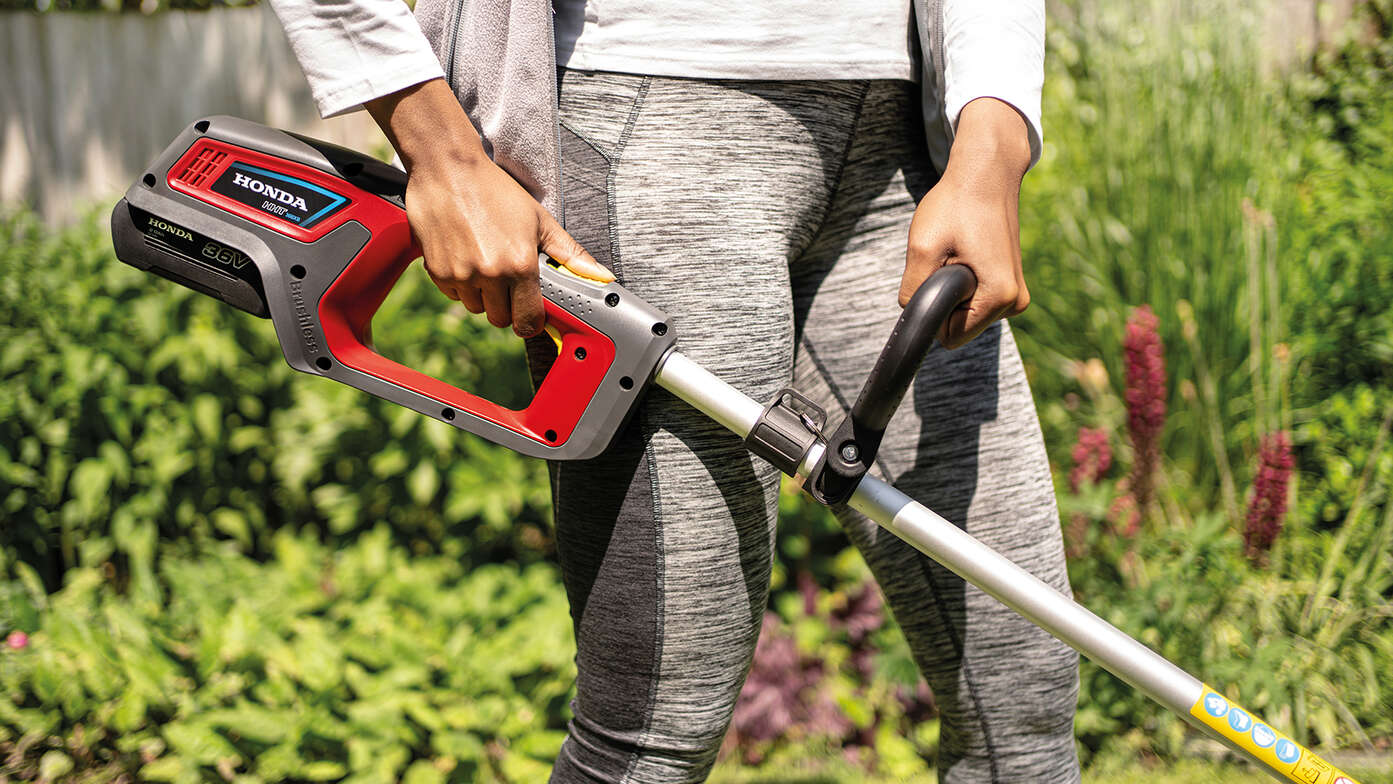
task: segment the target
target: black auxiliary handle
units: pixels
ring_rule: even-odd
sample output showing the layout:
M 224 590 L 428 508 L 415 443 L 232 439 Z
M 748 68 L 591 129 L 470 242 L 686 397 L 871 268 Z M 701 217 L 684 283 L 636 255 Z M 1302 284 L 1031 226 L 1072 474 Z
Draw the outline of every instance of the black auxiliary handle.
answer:
M 903 311 L 848 416 L 830 433 L 821 459 L 810 469 L 802 487 L 821 503 L 831 505 L 846 502 L 875 460 L 884 432 L 944 323 L 958 306 L 972 296 L 977 284 L 974 273 L 965 265 L 946 264 L 923 282 Z M 795 390 L 782 390 L 768 406 L 746 440 L 747 447 L 788 474 L 798 476 L 802 461 L 816 442 L 822 439 L 823 411 Z

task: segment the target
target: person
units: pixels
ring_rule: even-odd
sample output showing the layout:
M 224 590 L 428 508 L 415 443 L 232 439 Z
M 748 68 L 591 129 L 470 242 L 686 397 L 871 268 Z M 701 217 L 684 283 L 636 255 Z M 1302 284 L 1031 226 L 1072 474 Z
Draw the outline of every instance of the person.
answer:
M 543 329 L 536 254 L 542 251 L 581 275 L 621 283 L 671 317 L 680 350 L 758 401 L 791 384 L 821 402 L 834 421 L 847 409 L 904 303 L 926 276 L 945 263 L 967 264 L 977 274 L 977 293 L 951 319 L 920 373 L 887 433 L 874 471 L 1067 594 L 1069 590 L 1047 458 L 1018 351 L 1004 320 L 1029 304 L 1019 245 L 1017 202 L 1022 177 L 1039 156 L 1044 0 L 875 0 L 866 3 L 570 0 L 544 0 L 419 0 L 413 17 L 399 0 L 272 1 L 325 117 L 364 106 L 384 129 L 408 172 L 407 213 L 431 278 L 446 296 L 527 338 Z M 552 465 L 557 551 L 574 623 L 578 677 L 573 719 L 553 771 L 552 781 L 667 782 L 704 781 L 711 768 L 751 661 L 767 601 L 780 477 L 736 438 L 660 389 L 652 389 L 631 423 L 599 459 Z M 1078 666 L 1074 652 L 854 512 L 840 507 L 835 513 L 870 566 L 942 711 L 939 773 L 943 782 L 1077 782 L 1079 775 L 1072 730 Z

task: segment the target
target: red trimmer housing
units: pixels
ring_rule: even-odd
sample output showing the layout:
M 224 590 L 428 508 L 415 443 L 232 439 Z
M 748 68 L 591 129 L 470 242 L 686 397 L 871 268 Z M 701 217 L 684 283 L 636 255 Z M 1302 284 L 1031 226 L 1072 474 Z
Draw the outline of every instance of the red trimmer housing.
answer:
M 407 266 L 421 255 L 408 225 L 403 201 L 407 179 L 402 171 L 356 152 L 236 118 L 216 116 L 194 122 L 162 153 L 113 210 L 112 228 L 117 257 L 124 261 L 273 321 L 286 361 L 298 370 L 328 377 L 446 422 L 528 455 L 553 459 L 584 459 L 602 452 L 619 429 L 676 337 L 664 315 L 614 283 L 598 284 L 543 262 L 540 275 L 549 331 L 558 342 L 558 355 L 527 408 L 514 411 L 379 355 L 371 345 L 371 319 Z

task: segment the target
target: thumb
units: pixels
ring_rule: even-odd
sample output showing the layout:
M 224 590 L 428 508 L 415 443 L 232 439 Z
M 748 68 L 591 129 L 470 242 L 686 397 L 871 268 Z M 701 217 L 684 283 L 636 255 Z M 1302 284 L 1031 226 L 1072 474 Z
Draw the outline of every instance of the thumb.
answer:
M 542 209 L 539 228 L 539 247 L 541 251 L 558 262 L 569 271 L 579 276 L 603 283 L 614 281 L 615 277 L 609 270 L 594 259 L 574 238 L 570 236 L 550 214 Z

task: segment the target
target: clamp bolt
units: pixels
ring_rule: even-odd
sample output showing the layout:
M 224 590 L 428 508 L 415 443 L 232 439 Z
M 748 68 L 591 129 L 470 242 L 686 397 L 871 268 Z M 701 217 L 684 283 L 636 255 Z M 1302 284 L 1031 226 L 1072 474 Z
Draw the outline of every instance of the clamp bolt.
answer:
M 840 448 L 839 453 L 842 459 L 849 463 L 855 463 L 859 457 L 859 450 L 855 443 L 847 443 Z

